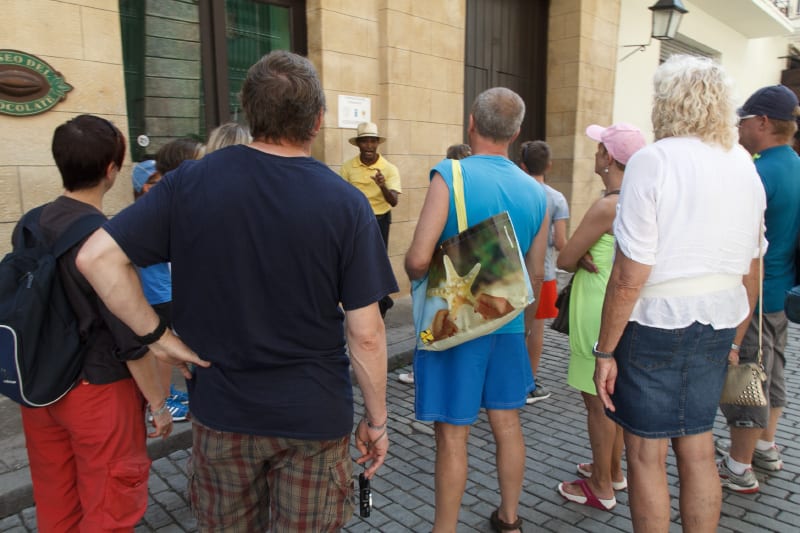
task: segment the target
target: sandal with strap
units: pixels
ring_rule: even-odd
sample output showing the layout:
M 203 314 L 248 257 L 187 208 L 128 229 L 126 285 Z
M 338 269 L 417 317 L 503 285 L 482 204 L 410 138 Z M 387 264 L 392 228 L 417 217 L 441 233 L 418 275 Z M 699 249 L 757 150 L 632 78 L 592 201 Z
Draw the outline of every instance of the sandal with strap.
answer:
M 508 523 L 501 520 L 498 515 L 498 510 L 495 510 L 492 514 L 490 518 L 490 523 L 492 528 L 495 533 L 501 533 L 505 531 L 511 531 L 518 530 L 522 533 L 522 525 L 523 521 L 520 516 L 516 521 L 512 523 Z

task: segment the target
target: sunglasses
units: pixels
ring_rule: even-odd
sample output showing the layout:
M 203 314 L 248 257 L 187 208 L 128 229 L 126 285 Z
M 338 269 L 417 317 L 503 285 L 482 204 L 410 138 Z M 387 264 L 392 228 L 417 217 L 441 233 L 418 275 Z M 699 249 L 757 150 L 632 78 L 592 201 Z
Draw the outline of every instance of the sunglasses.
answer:
M 741 126 L 742 122 L 746 121 L 745 120 L 757 117 L 758 115 L 754 115 L 750 114 L 752 115 L 747 115 L 740 117 L 738 117 L 736 125 L 737 127 Z

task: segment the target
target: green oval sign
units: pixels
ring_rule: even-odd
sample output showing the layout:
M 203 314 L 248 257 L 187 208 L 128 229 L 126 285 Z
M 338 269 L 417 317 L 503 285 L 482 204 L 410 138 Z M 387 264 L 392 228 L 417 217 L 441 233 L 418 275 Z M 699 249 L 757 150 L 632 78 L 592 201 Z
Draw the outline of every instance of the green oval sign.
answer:
M 61 73 L 55 70 L 47 63 L 36 56 L 15 50 L 0 49 L 0 113 L 15 116 L 24 116 L 33 115 L 45 112 L 66 98 L 66 93 L 72 90 L 72 86 L 66 83 Z

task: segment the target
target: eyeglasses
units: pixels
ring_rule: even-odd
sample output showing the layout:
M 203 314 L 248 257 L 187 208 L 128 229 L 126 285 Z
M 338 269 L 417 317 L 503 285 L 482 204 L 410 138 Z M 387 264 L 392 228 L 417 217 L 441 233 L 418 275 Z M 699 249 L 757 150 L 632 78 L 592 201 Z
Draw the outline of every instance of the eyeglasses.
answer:
M 736 125 L 737 127 L 741 126 L 742 122 L 743 122 L 748 119 L 757 117 L 759 115 L 754 115 L 750 114 L 752 115 L 747 115 L 740 117 L 738 117 Z

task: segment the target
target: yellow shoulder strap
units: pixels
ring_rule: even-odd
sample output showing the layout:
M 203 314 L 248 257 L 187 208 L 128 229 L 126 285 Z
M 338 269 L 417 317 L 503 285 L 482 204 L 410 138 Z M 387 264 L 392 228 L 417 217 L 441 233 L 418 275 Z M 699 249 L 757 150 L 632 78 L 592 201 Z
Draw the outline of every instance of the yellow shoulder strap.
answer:
M 456 210 L 459 233 L 467 229 L 467 218 L 464 198 L 463 177 L 459 160 L 453 159 L 452 161 L 453 183 L 454 199 Z

